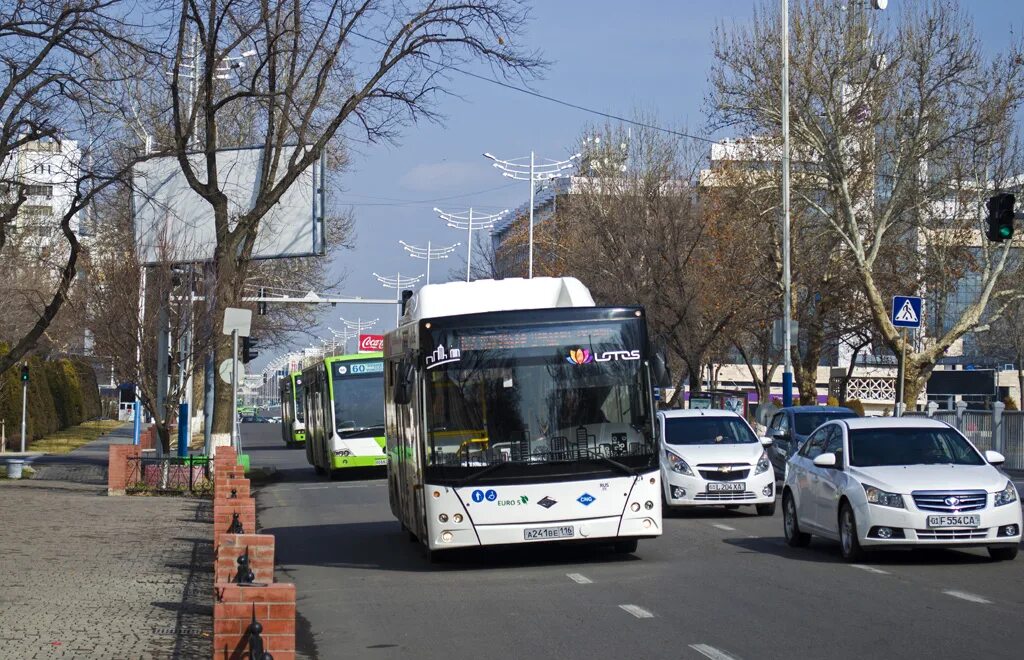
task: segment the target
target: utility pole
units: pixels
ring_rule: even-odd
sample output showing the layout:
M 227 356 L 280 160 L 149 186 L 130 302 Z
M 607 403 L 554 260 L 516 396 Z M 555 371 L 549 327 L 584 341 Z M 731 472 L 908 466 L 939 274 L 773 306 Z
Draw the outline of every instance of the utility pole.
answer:
M 471 265 L 473 238 L 473 230 L 489 229 L 509 211 L 506 209 L 498 213 L 486 214 L 477 213 L 474 216 L 474 210 L 471 206 L 466 212 L 447 212 L 435 207 L 434 211 L 446 222 L 448 227 L 467 231 L 467 254 L 466 281 L 469 282 L 471 278 Z
M 422 259 L 427 261 L 426 276 L 426 284 L 430 284 L 430 265 L 431 261 L 442 259 L 446 259 L 462 243 L 456 243 L 452 245 L 444 247 L 436 248 L 432 246 L 432 242 L 428 241 L 427 248 L 413 246 L 401 240 L 399 242 L 408 253 L 414 258 Z
M 783 343 L 784 361 L 783 384 L 783 406 L 793 406 L 793 370 L 791 354 L 792 337 L 791 332 L 792 295 L 791 286 L 790 255 L 790 153 L 789 130 L 789 33 L 788 0 L 782 0 L 781 18 L 782 22 L 782 67 L 781 100 L 783 152 L 782 157 L 783 234 L 782 239 L 784 292 L 783 309 Z
M 574 161 L 580 157 L 579 153 L 573 155 L 569 158 L 561 161 L 546 159 L 541 163 L 537 163 L 535 153 L 531 150 L 528 165 L 524 162 L 526 157 L 508 160 L 502 160 L 489 153 L 484 153 L 483 156 L 493 161 L 493 166 L 501 171 L 504 176 L 517 180 L 528 180 L 530 184 L 529 205 L 529 240 L 528 263 L 528 277 L 532 279 L 533 275 L 534 231 L 534 209 L 535 183 L 550 179 L 567 176 L 566 171 L 574 166 Z
M 401 292 L 408 287 L 417 283 L 424 276 L 406 277 L 402 276 L 400 272 L 393 276 L 387 276 L 378 274 L 374 271 L 373 276 L 386 288 L 396 289 L 396 328 L 400 324 L 401 306 Z

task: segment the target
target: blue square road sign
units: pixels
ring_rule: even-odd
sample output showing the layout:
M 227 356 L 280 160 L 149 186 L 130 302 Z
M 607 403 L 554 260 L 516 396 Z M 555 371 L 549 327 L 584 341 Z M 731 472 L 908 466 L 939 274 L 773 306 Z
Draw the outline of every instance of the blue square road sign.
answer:
M 894 296 L 891 311 L 891 322 L 896 327 L 919 329 L 921 325 L 922 298 L 911 296 Z

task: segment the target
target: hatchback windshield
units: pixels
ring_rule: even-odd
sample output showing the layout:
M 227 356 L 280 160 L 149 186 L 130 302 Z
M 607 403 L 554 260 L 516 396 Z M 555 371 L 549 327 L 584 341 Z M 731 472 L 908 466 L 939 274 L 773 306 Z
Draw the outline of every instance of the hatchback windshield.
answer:
M 751 444 L 757 442 L 757 438 L 746 424 L 738 418 L 726 416 L 700 417 L 669 417 L 665 419 L 665 442 L 672 445 Z
M 858 416 L 852 411 L 847 412 L 839 411 L 831 412 L 794 413 L 795 425 L 795 430 L 798 435 L 805 436 L 810 435 L 816 428 L 829 421 L 840 419 L 852 418 Z
M 952 429 L 940 428 L 881 428 L 877 429 L 853 429 L 849 434 L 851 465 L 861 467 L 944 464 L 961 465 L 984 465 L 985 461 L 964 438 Z

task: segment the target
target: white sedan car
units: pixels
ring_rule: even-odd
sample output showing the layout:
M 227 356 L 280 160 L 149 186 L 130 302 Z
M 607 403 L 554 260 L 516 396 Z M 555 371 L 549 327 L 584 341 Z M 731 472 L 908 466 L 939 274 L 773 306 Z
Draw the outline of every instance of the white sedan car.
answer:
M 755 505 L 758 515 L 771 516 L 775 510 L 775 479 L 769 458 L 762 445 L 770 444 L 770 439 L 759 440 L 745 420 L 735 413 L 723 409 L 662 411 L 658 413 L 661 442 L 661 468 L 664 502 L 667 507 L 722 505 L 730 506 Z
M 1001 454 L 989 450 L 982 455 L 964 436 L 946 423 L 920 418 L 858 418 L 830 422 L 816 429 L 787 465 L 782 497 L 785 538 L 791 546 L 806 546 L 812 533 L 839 541 L 843 558 L 849 561 L 861 560 L 865 548 L 909 546 L 950 547 L 986 547 L 993 560 L 1009 560 L 1016 557 L 1021 539 L 1022 511 L 1014 484 L 995 467 L 1005 461 Z

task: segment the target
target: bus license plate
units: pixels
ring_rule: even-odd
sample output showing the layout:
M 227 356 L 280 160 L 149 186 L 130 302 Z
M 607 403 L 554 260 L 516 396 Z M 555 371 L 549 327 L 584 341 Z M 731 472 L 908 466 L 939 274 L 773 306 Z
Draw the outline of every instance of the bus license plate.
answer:
M 379 458 L 375 460 L 375 465 L 380 466 L 386 466 L 388 462 L 388 458 Z
M 975 528 L 980 527 L 980 515 L 929 515 L 927 518 L 927 528 Z
M 554 527 L 528 528 L 524 529 L 524 540 L 536 540 L 574 537 L 574 526 L 559 526 Z
M 711 493 L 716 492 L 743 492 L 745 489 L 745 482 L 713 482 L 707 484 L 707 492 Z

